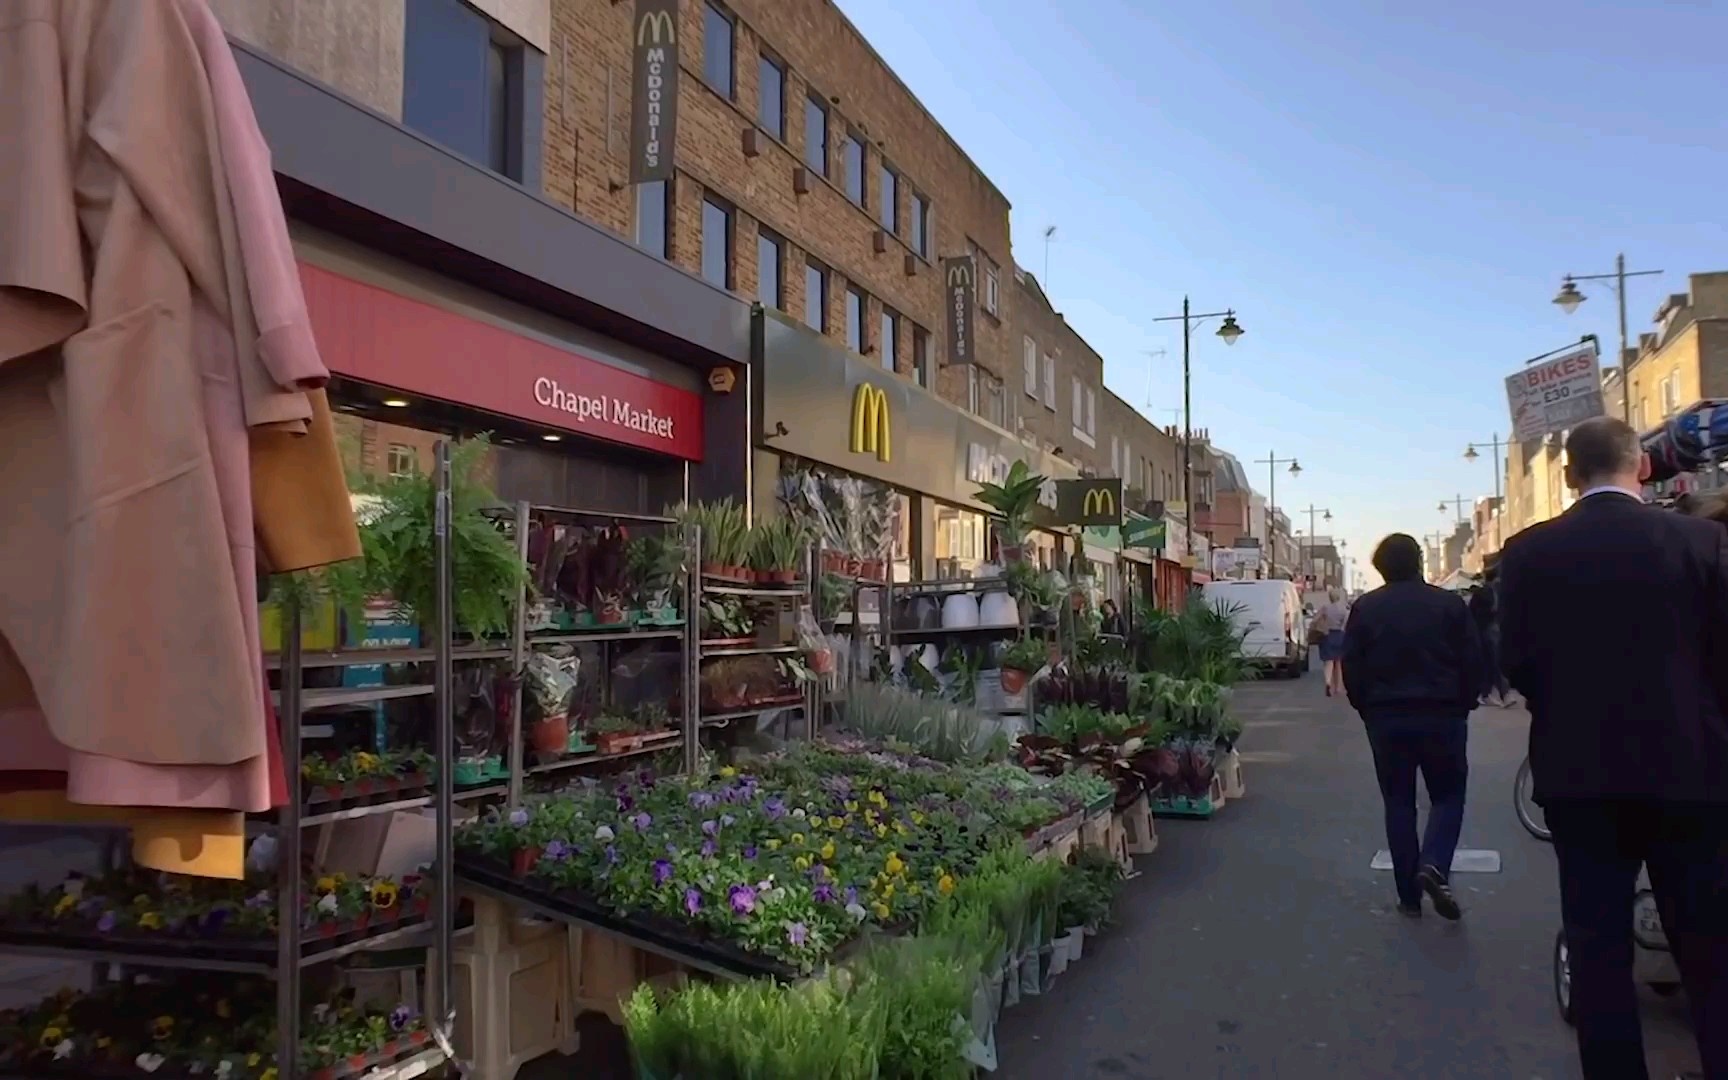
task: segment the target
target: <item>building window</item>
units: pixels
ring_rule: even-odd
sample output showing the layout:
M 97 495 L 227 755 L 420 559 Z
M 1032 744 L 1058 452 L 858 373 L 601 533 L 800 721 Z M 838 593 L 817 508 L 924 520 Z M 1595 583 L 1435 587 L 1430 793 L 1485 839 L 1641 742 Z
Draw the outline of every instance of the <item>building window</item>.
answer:
M 1030 336 L 1023 336 L 1023 371 L 1024 393 L 1037 400 L 1039 389 L 1038 349 L 1037 344 Z
M 921 327 L 914 325 L 912 342 L 913 348 L 912 362 L 913 366 L 913 379 L 920 387 L 929 388 L 932 365 L 931 351 L 932 347 L 932 336 Z
M 849 198 L 861 207 L 866 206 L 865 157 L 863 143 L 854 135 L 848 132 L 843 143 L 844 174 L 845 190 Z
M 813 261 L 807 261 L 805 271 L 805 322 L 814 330 L 820 333 L 826 333 L 828 329 L 827 314 L 827 276 L 823 266 Z
M 393 443 L 388 446 L 387 459 L 387 467 L 389 476 L 396 478 L 413 476 L 418 470 L 417 456 L 413 448 L 405 444 Z
M 1077 430 L 1084 430 L 1084 400 L 1082 384 L 1078 378 L 1071 378 L 1071 420 L 1073 428 Z
M 1669 374 L 1660 384 L 1662 418 L 1670 417 L 1678 410 L 1677 377 L 1673 374 Z
M 897 176 L 885 162 L 881 167 L 879 178 L 879 196 L 882 226 L 890 233 L 899 234 L 898 206 L 899 189 Z
M 828 112 L 823 103 L 813 95 L 805 100 L 805 146 L 804 153 L 806 164 L 825 178 L 829 174 L 828 155 Z
M 635 234 L 637 245 L 660 258 L 670 258 L 668 184 L 665 180 L 636 185 L 636 227 Z
M 1043 369 L 1043 394 L 1045 407 L 1050 411 L 1054 412 L 1056 408 L 1056 383 L 1054 358 L 1049 354 L 1044 354 L 1042 361 Z
M 487 61 L 488 167 L 499 174 L 507 174 L 509 163 L 510 128 L 509 123 L 509 64 L 504 45 L 495 39 L 488 38 Z
M 543 81 L 535 75 L 543 59 L 511 34 L 459 0 L 426 0 L 410 5 L 404 30 L 402 118 L 405 125 L 499 174 L 538 190 L 540 185 L 539 126 L 542 108 Z M 533 136 L 524 120 L 534 118 Z
M 759 228 L 757 249 L 758 300 L 766 307 L 784 311 L 784 294 L 782 278 L 782 265 L 783 245 L 780 239 L 765 229 Z
M 784 106 L 785 70 L 769 56 L 764 55 L 759 58 L 759 88 L 758 119 L 762 127 L 776 138 L 784 141 L 786 136 L 785 110 Z
M 930 258 L 930 233 L 931 211 L 929 200 L 921 194 L 914 192 L 911 201 L 910 241 L 915 252 L 922 257 Z
M 998 267 L 992 262 L 986 260 L 985 267 L 985 288 L 983 294 L 983 302 L 986 311 L 993 315 L 999 315 L 1000 276 Z
M 1001 380 L 974 364 L 967 367 L 969 378 L 969 408 L 975 414 L 1001 427 L 1008 427 L 1008 419 L 1004 386 Z
M 899 322 L 899 316 L 891 309 L 883 306 L 881 322 L 881 334 L 879 342 L 882 366 L 887 370 L 896 371 Z
M 701 263 L 703 278 L 722 288 L 731 288 L 731 248 L 732 210 L 711 198 L 704 198 Z
M 710 86 L 728 100 L 735 98 L 734 25 L 729 16 L 711 4 L 704 4 L 703 77 Z
M 864 354 L 866 344 L 865 317 L 866 303 L 864 294 L 855 287 L 849 286 L 846 291 L 846 338 L 848 346 L 854 353 Z
M 1096 395 L 1093 388 L 1087 387 L 1085 392 L 1086 416 L 1085 430 L 1088 435 L 1096 436 L 1095 418 Z

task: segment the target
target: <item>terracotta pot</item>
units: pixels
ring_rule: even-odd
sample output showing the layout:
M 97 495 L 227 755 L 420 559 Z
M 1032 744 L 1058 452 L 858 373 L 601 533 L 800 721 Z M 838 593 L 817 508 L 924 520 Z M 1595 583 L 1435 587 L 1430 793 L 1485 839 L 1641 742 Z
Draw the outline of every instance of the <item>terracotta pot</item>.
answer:
M 779 570 L 772 573 L 772 580 L 776 583 L 789 585 L 798 583 L 798 575 L 796 571 L 790 570 Z
M 725 578 L 729 576 L 728 572 L 729 568 L 719 563 L 705 562 L 699 567 L 703 576 L 714 578 Z
M 861 559 L 854 557 L 848 557 L 846 561 L 846 573 L 852 576 L 856 577 L 860 575 L 863 564 Z
M 1005 667 L 1000 670 L 1000 680 L 1003 691 L 1008 694 L 1018 694 L 1024 691 L 1029 677 L 1029 673 L 1019 669 Z
M 616 602 L 607 602 L 596 614 L 596 621 L 601 625 L 615 626 L 623 624 L 626 620 L 626 612 L 622 605 Z
M 834 669 L 834 656 L 832 650 L 824 648 L 811 651 L 807 656 L 807 660 L 812 671 L 817 674 L 830 674 Z
M 561 754 L 566 750 L 569 740 L 569 722 L 567 717 L 546 718 L 536 723 L 530 728 L 530 738 L 532 749 L 543 754 Z
M 518 877 L 528 876 L 543 854 L 544 850 L 540 845 L 516 850 L 512 854 L 512 874 Z

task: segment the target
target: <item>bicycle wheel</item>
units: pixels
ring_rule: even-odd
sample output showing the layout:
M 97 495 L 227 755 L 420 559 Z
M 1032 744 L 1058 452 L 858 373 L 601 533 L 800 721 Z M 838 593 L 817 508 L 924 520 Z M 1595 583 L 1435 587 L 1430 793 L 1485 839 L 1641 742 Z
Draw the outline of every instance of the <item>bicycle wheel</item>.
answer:
M 1545 824 L 1545 814 L 1532 798 L 1533 784 L 1530 762 L 1527 757 L 1520 766 L 1515 781 L 1515 809 L 1519 822 L 1533 837 L 1546 842 L 1552 841 L 1551 833 Z

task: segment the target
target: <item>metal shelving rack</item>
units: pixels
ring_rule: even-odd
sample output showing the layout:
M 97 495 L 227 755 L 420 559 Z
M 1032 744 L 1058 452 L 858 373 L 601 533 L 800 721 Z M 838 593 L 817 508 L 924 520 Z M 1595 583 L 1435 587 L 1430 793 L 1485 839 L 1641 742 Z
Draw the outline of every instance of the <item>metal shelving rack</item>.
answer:
M 531 635 L 527 629 L 529 606 L 526 583 L 519 591 L 515 608 L 515 620 L 507 654 L 518 677 L 525 671 L 530 650 L 537 645 L 637 643 L 676 640 L 681 648 L 681 694 L 686 772 L 694 767 L 690 718 L 694 710 L 695 687 L 690 676 L 689 657 L 697 631 L 692 591 L 693 563 L 687 560 L 681 576 L 683 623 L 676 625 L 584 630 Z M 520 676 L 513 692 L 508 753 L 507 804 L 513 808 L 521 802 L 526 778 L 630 758 L 670 748 L 670 743 L 655 744 L 621 754 L 580 754 L 532 766 L 525 763 L 522 736 L 522 687 Z M 674 518 L 533 504 L 522 500 L 514 508 L 513 528 L 519 556 L 526 565 L 528 561 L 528 539 L 533 516 L 675 528 Z

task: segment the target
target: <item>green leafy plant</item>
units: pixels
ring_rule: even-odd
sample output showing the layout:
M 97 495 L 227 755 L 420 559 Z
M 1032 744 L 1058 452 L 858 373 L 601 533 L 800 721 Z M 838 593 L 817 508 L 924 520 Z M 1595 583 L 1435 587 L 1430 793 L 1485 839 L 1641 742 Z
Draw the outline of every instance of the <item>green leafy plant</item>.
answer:
M 1208 604 L 1196 593 L 1182 612 L 1174 613 L 1151 608 L 1142 601 L 1137 604 L 1137 665 L 1143 670 L 1157 672 L 1180 678 L 1198 679 L 1226 686 L 1254 677 L 1254 671 L 1245 658 L 1242 647 L 1247 633 L 1240 616 L 1247 610 L 1243 605 Z
M 745 565 L 751 549 L 752 535 L 743 507 L 729 499 L 715 501 L 681 504 L 669 513 L 683 528 L 687 537 L 692 526 L 701 529 L 702 559 L 703 564 L 737 567 Z
M 1016 460 L 1001 483 L 984 483 L 972 497 L 989 507 L 1002 517 L 1001 530 L 1003 548 L 1020 549 L 1030 529 L 1030 517 L 1046 479 L 1043 475 L 1033 472 L 1024 460 Z
M 1000 667 L 1025 672 L 1029 674 L 1037 672 L 1048 662 L 1049 648 L 1042 640 L 1026 638 L 1014 642 L 1004 649 L 999 662 Z
M 757 570 L 790 573 L 800 570 L 809 540 L 808 529 L 789 516 L 781 516 L 759 524 L 752 531 L 752 545 L 749 564 Z

